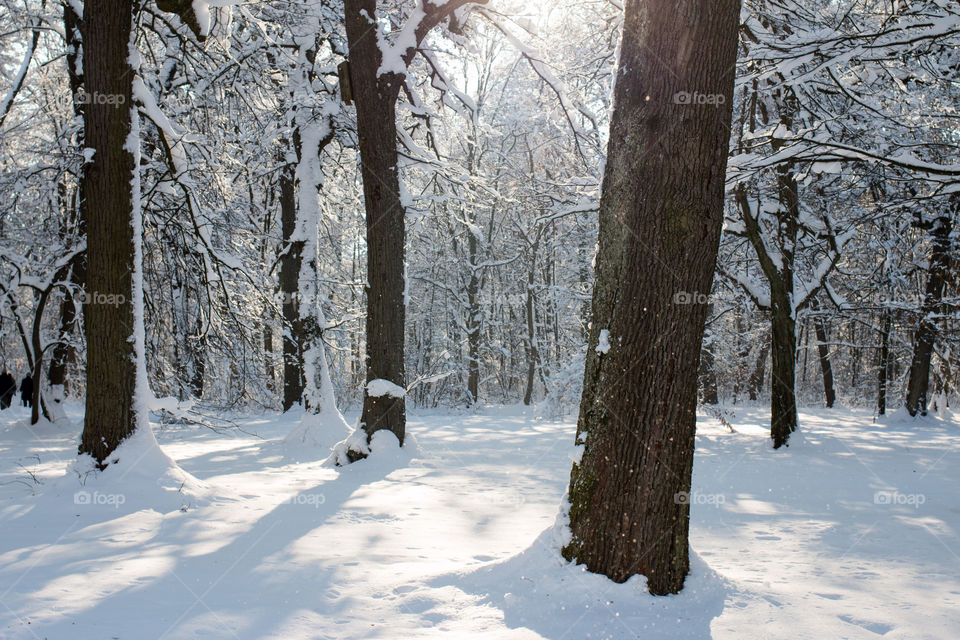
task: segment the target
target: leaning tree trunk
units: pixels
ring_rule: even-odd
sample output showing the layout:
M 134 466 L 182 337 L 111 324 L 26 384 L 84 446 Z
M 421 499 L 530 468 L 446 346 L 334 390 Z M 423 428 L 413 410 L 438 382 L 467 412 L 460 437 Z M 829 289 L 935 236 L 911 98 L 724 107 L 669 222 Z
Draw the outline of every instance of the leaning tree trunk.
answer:
M 689 496 L 694 451 L 698 362 L 706 316 L 706 304 L 680 304 L 681 299 L 697 299 L 711 290 L 721 228 L 739 12 L 739 0 L 627 0 L 601 204 L 597 273 L 577 440 L 585 446 L 581 460 L 573 466 L 569 491 L 571 538 L 562 555 L 620 583 L 642 573 L 652 594 L 678 593 L 688 571 Z M 693 94 L 711 96 L 712 104 L 699 104 L 685 98 Z
M 350 53 L 350 77 L 357 110 L 357 127 L 365 202 L 367 241 L 367 262 L 366 381 L 385 380 L 400 388 L 405 387 L 404 345 L 405 308 L 405 210 L 400 197 L 396 120 L 396 102 L 404 77 L 394 72 L 379 73 L 382 58 L 375 29 L 370 22 L 376 11 L 376 0 L 345 0 L 346 29 Z M 373 395 L 365 386 L 361 424 L 368 436 L 381 429 L 391 430 L 402 444 L 404 440 L 406 419 L 405 398 L 401 394 Z
M 941 304 L 945 284 L 949 274 L 951 254 L 951 242 L 952 222 L 949 217 L 943 216 L 934 221 L 932 231 L 932 242 L 929 272 L 919 325 L 916 333 L 914 353 L 911 362 L 905 407 L 911 416 L 927 414 L 927 407 L 930 366 L 937 329 L 934 317 Z
M 81 193 L 87 197 L 87 299 L 84 310 L 87 357 L 86 413 L 79 451 L 93 456 L 101 466 L 121 442 L 133 433 L 139 423 L 134 399 L 137 381 L 137 350 L 133 337 L 135 330 L 135 239 L 134 232 L 138 211 L 134 208 L 136 159 L 127 142 L 133 128 L 132 84 L 135 73 L 129 62 L 133 11 L 132 0 L 87 0 L 84 6 L 83 31 L 83 65 L 87 95 L 113 96 L 113 101 L 91 101 L 84 109 L 84 145 L 94 152 L 81 177 Z

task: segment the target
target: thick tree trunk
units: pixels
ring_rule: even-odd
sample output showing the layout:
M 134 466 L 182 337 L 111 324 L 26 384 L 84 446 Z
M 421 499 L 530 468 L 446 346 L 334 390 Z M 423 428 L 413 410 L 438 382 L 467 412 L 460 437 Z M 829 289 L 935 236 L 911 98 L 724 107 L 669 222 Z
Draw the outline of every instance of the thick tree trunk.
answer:
M 137 373 L 137 355 L 134 339 L 134 292 L 135 254 L 133 184 L 136 159 L 126 142 L 133 128 L 132 84 L 135 73 L 128 62 L 133 10 L 132 0 L 87 0 L 84 7 L 83 31 L 85 84 L 88 95 L 112 96 L 115 100 L 87 104 L 84 116 L 84 145 L 95 153 L 83 172 L 81 192 L 87 197 L 87 302 L 84 307 L 87 358 L 86 413 L 79 451 L 93 456 L 101 465 L 123 440 L 133 433 L 139 423 L 134 402 Z
M 396 121 L 396 102 L 404 77 L 390 71 L 380 75 L 381 57 L 376 30 L 370 23 L 377 14 L 376 0 L 344 0 L 346 28 L 350 52 L 350 74 L 357 111 L 357 123 L 366 215 L 367 243 L 367 301 L 366 348 L 367 382 L 378 379 L 386 380 L 400 387 L 405 387 L 404 345 L 405 341 L 405 210 L 400 197 Z M 381 429 L 391 430 L 402 444 L 404 440 L 406 415 L 405 398 L 391 395 L 372 396 L 365 386 L 361 424 L 369 436 Z
M 890 359 L 889 342 L 892 321 L 891 320 L 891 313 L 889 309 L 883 309 L 881 316 L 881 342 L 879 354 L 878 371 L 878 384 L 877 407 L 879 415 L 885 415 L 887 403 L 887 382 L 889 378 Z
M 919 325 L 916 332 L 914 351 L 910 368 L 905 407 L 911 416 L 927 414 L 928 390 L 931 358 L 937 331 L 937 325 L 934 317 L 941 305 L 945 283 L 949 275 L 951 251 L 952 220 L 945 216 L 935 220 L 931 231 L 932 243 L 928 277 Z
M 689 496 L 694 450 L 698 363 L 706 316 L 706 304 L 679 304 L 680 294 L 695 299 L 711 290 L 721 227 L 740 1 L 736 0 L 627 0 L 606 167 L 601 200 L 597 276 L 577 438 L 585 446 L 581 460 L 573 466 L 569 491 L 571 540 L 562 555 L 620 583 L 642 573 L 652 594 L 678 593 L 688 571 Z M 713 104 L 696 104 L 693 92 L 711 97 Z
M 298 285 L 302 262 L 303 241 L 291 241 L 296 228 L 297 212 L 295 186 L 294 165 L 288 164 L 283 167 L 279 180 L 282 236 L 284 241 L 280 267 L 280 287 L 282 299 L 283 327 L 283 410 L 287 411 L 301 403 L 304 386 L 302 339 L 303 328 L 300 317 Z

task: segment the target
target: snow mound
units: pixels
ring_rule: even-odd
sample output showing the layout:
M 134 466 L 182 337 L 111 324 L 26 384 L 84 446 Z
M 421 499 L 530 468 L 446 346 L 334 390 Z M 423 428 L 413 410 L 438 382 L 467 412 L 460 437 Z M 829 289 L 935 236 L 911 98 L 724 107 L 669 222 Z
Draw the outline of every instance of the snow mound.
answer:
M 372 435 L 368 444 L 367 435 L 358 422 L 357 428 L 344 440 L 335 445 L 331 454 L 323 464 L 328 467 L 346 467 L 351 464 L 350 453 L 359 454 L 367 461 L 379 464 L 392 465 L 408 463 L 418 452 L 418 446 L 415 438 L 409 432 L 405 436 L 405 445 L 401 447 L 399 441 L 394 433 L 388 430 L 379 430 Z
M 315 459 L 327 456 L 336 445 L 352 435 L 350 427 L 339 412 L 314 414 L 305 411 L 299 422 L 284 439 L 283 444 L 286 456 L 294 460 Z
M 565 507 L 553 526 L 545 531 L 526 549 L 513 557 L 469 571 L 440 577 L 432 585 L 452 585 L 468 593 L 478 594 L 486 603 L 503 611 L 505 625 L 511 628 L 526 627 L 546 637 L 640 637 L 649 640 L 710 637 L 710 622 L 723 611 L 730 586 L 694 552 L 690 553 L 691 569 L 681 594 L 667 596 L 652 596 L 647 592 L 646 577 L 638 575 L 620 585 L 601 575 L 588 572 L 584 566 L 567 562 L 559 552 L 570 537 Z
M 161 513 L 190 510 L 206 503 L 212 495 L 208 485 L 180 468 L 159 446 L 150 428 L 139 428 L 121 444 L 107 460 L 108 466 L 102 471 L 98 470 L 94 459 L 88 455 L 81 455 L 68 466 L 65 476 L 53 482 L 45 495 L 54 500 L 71 499 L 75 509 L 99 511 L 115 516 L 119 513 L 130 513 L 144 509 L 151 509 Z

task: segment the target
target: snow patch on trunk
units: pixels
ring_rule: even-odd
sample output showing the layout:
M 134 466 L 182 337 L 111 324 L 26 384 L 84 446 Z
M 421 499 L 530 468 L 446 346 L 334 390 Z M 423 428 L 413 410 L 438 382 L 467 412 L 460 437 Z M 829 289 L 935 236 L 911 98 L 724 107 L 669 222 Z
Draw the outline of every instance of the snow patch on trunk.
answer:
M 608 329 L 601 329 L 599 336 L 599 341 L 595 351 L 598 354 L 604 354 L 608 353 L 611 347 L 609 339 L 610 334 Z
M 388 396 L 396 398 L 404 398 L 406 395 L 406 389 L 394 383 L 384 379 L 375 379 L 368 382 L 366 386 L 367 394 L 371 397 L 379 397 Z

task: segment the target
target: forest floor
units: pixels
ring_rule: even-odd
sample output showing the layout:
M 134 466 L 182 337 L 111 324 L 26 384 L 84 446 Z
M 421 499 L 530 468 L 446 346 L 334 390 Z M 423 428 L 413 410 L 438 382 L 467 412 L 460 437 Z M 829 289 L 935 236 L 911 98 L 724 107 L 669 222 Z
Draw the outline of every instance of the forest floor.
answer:
M 325 467 L 306 450 L 291 453 L 281 439 L 297 425 L 297 416 L 236 416 L 241 429 L 222 432 L 187 426 L 154 426 L 162 449 L 199 482 L 200 494 L 158 486 L 151 464 L 137 464 L 138 472 L 81 481 L 74 463 L 81 408 L 71 407 L 67 424 L 27 426 L 23 408 L 0 412 L 0 638 L 89 639 L 298 638 L 623 638 L 960 639 L 960 421 L 931 417 L 915 421 L 898 414 L 875 423 L 869 411 L 846 409 L 801 411 L 802 434 L 788 450 L 773 452 L 768 443 L 764 409 L 736 407 L 732 414 L 733 434 L 712 418 L 700 417 L 692 497 L 693 570 L 681 595 L 657 598 L 647 595 L 641 577 L 619 585 L 560 561 L 555 523 L 573 457 L 573 422 L 535 419 L 519 408 L 491 408 L 477 413 L 412 415 L 408 429 L 414 436 L 403 450 L 382 445 L 371 458 L 340 471 Z

